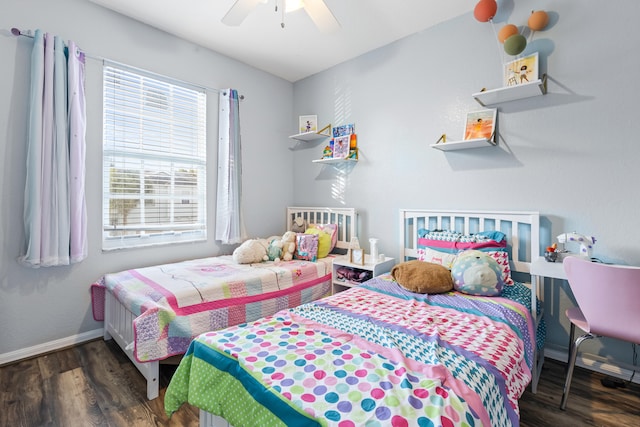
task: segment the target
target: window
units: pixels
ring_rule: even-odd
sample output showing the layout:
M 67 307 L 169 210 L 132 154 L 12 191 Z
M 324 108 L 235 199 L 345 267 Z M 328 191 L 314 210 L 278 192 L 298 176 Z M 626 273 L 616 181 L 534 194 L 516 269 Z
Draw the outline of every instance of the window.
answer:
M 103 249 L 107 250 L 170 243 L 206 240 L 206 96 L 203 89 L 196 88 L 136 69 L 126 69 L 119 65 L 106 64 L 103 71 Z

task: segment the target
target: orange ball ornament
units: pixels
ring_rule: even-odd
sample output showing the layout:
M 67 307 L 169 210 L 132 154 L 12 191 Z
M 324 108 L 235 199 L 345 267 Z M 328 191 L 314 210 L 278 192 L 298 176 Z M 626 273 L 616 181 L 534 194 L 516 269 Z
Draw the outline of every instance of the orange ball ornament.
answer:
M 504 43 L 506 39 L 513 35 L 518 34 L 518 29 L 515 25 L 511 24 L 507 24 L 500 29 L 498 33 L 498 39 L 500 43 Z
M 474 18 L 480 22 L 487 22 L 492 19 L 495 15 L 497 11 L 497 4 L 495 0 L 480 0 L 477 4 L 474 9 Z
M 533 31 L 539 31 L 544 29 L 548 24 L 549 18 L 548 14 L 544 11 L 533 11 L 528 20 L 528 24 L 529 28 Z

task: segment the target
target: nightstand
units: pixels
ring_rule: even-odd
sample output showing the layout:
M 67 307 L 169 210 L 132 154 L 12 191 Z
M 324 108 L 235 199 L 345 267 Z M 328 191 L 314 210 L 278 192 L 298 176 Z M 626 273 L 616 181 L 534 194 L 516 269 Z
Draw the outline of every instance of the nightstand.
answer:
M 395 259 L 390 257 L 385 257 L 384 261 L 377 260 L 373 261 L 369 255 L 365 254 L 365 264 L 362 265 L 350 263 L 348 256 L 340 256 L 333 259 L 332 266 L 332 293 L 336 293 L 360 284 L 360 283 L 337 279 L 337 269 L 342 266 L 362 271 L 370 271 L 373 277 L 389 272 L 395 264 Z

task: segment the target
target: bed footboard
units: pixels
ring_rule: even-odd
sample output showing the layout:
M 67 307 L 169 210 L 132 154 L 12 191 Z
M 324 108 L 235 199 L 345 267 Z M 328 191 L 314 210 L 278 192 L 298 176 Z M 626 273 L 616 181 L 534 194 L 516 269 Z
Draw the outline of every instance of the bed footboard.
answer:
M 159 396 L 159 361 L 146 362 L 142 363 L 136 360 L 133 353 L 134 347 L 134 339 L 133 322 L 135 315 L 124 307 L 109 290 L 105 290 L 105 307 L 104 330 L 104 339 L 108 340 L 112 338 L 126 354 L 147 381 L 147 398 L 151 401 Z

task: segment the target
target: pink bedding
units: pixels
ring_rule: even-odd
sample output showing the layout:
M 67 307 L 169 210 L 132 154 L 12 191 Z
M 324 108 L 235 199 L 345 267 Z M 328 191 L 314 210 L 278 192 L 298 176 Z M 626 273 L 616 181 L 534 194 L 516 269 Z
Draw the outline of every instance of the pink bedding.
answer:
M 269 262 L 248 265 L 234 263 L 231 256 L 222 256 L 129 270 L 106 275 L 91 287 L 96 320 L 101 320 L 105 290 L 112 292 L 119 301 L 136 316 L 133 324 L 135 339 L 134 355 L 139 362 L 160 360 L 186 351 L 191 340 L 201 333 L 247 322 L 271 315 L 278 311 L 318 299 L 330 293 L 331 285 L 331 257 L 321 259 L 316 262 L 297 260 L 277 263 Z

